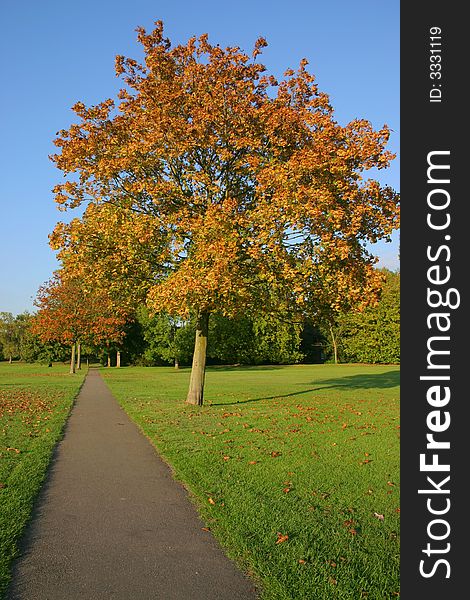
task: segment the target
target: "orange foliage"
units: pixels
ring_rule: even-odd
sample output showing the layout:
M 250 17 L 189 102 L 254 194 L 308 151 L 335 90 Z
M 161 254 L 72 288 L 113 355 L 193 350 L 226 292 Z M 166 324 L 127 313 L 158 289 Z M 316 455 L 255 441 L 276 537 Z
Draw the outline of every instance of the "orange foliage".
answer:
M 54 278 L 39 289 L 36 304 L 39 310 L 33 318 L 32 331 L 44 341 L 58 341 L 65 344 L 71 344 L 85 341 L 95 344 L 121 341 L 124 334 L 124 327 L 128 319 L 127 314 L 113 305 L 101 290 L 90 290 L 79 279 L 69 277 L 64 270 L 56 272 Z
M 394 190 L 362 177 L 365 170 L 386 168 L 394 156 L 385 149 L 390 133 L 386 126 L 375 132 L 368 121 L 357 119 L 343 127 L 337 123 L 327 95 L 319 91 L 304 59 L 296 71 L 289 70 L 279 84 L 256 59 L 267 42 L 260 37 L 250 57 L 237 47 L 222 48 L 209 43 L 207 34 L 173 47 L 163 33 L 161 21 L 150 34 L 138 28 L 138 39 L 145 53 L 144 64 L 118 55 L 115 70 L 127 85 L 119 94 L 117 107 L 112 99 L 88 108 L 79 102 L 73 108 L 79 120 L 54 141 L 60 152 L 51 158 L 69 180 L 54 187 L 56 202 L 64 209 L 89 203 L 83 218 L 57 228 L 50 242 L 82 277 L 113 291 L 128 290 L 120 298 L 146 298 L 151 307 L 186 317 L 190 311 L 233 313 L 253 307 L 310 311 L 317 305 L 343 306 L 346 301 L 360 300 L 375 289 L 374 258 L 365 250 L 365 244 L 387 236 L 398 226 L 398 198 Z

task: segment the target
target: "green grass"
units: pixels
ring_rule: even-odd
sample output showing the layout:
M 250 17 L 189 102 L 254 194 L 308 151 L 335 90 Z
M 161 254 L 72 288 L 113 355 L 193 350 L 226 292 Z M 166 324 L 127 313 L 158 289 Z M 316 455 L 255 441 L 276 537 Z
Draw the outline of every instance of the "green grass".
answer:
M 23 530 L 30 517 L 34 501 L 43 482 L 54 447 L 60 436 L 74 399 L 82 383 L 85 371 L 70 377 L 67 366 L 55 365 L 51 368 L 38 365 L 0 363 L 0 598 L 3 598 L 9 581 L 11 564 L 18 551 L 18 543 Z
M 310 599 L 387 600 L 397 597 L 399 592 L 399 371 L 397 366 L 307 365 L 286 367 L 212 368 L 207 372 L 204 408 L 184 405 L 190 370 L 163 368 L 126 368 L 101 371 L 113 393 L 174 470 L 175 476 L 187 486 L 206 524 L 234 559 L 262 585 L 264 600 Z

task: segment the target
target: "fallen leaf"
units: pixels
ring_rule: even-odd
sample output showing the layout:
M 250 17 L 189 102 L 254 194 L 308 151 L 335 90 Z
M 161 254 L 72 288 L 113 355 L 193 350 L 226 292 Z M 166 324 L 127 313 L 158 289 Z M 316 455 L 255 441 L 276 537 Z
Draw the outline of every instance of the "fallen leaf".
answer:
M 258 461 L 254 460 L 250 461 L 247 463 L 251 465 L 257 464 Z
M 270 453 L 271 457 L 277 457 L 281 455 L 281 452 L 275 451 L 274 451 Z
M 288 493 L 290 492 L 290 488 L 288 487 L 284 488 L 283 491 L 284 493 Z
M 210 531 L 210 527 L 203 527 L 201 528 L 202 530 L 207 532 Z
M 306 561 L 303 559 L 299 559 L 298 562 L 300 564 L 306 564 Z
M 384 521 L 384 515 L 382 514 L 380 514 L 376 512 L 374 512 L 374 516 L 379 519 L 379 520 Z
M 288 534 L 285 534 L 285 535 L 279 532 L 277 534 L 277 539 L 276 544 L 279 544 L 284 542 L 288 540 L 289 538 Z
M 215 505 L 217 503 L 213 500 L 214 499 L 210 497 L 209 496 L 208 501 L 211 505 Z

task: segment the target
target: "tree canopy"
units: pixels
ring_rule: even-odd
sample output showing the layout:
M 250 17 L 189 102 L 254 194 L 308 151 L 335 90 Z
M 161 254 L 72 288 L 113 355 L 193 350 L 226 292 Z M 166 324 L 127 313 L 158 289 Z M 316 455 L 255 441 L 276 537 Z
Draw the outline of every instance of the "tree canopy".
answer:
M 368 252 L 366 244 L 388 236 L 398 225 L 398 195 L 390 188 L 362 177 L 365 170 L 386 168 L 394 156 L 385 148 L 390 134 L 386 126 L 377 131 L 364 119 L 355 119 L 343 127 L 336 121 L 328 96 L 319 90 L 303 59 L 296 71 L 289 69 L 280 83 L 257 60 L 267 41 L 259 37 L 250 56 L 237 47 L 222 48 L 210 43 L 206 34 L 174 47 L 164 35 L 160 20 L 150 34 L 140 27 L 137 32 L 145 57 L 143 62 L 116 56 L 116 73 L 124 82 L 116 103 L 110 98 L 91 108 L 78 101 L 73 108 L 79 121 L 59 133 L 55 143 L 59 150 L 52 158 L 67 180 L 54 188 L 56 202 L 64 209 L 85 205 L 84 217 L 58 226 L 50 241 L 65 261 L 83 277 L 121 289 L 129 287 L 146 300 L 150 309 L 186 319 L 193 315 L 197 324 L 192 377 L 187 402 L 202 404 L 209 315 L 233 316 L 250 312 L 302 314 L 314 312 L 326 302 L 343 302 L 346 297 L 358 297 L 373 288 L 375 258 Z

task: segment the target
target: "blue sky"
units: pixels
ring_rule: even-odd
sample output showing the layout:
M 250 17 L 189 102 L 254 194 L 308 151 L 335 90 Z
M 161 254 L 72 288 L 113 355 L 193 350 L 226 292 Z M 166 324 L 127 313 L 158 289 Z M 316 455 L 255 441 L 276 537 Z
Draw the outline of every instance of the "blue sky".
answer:
M 211 41 L 224 45 L 237 45 L 249 52 L 258 36 L 265 36 L 269 45 L 263 53 L 262 61 L 272 73 L 280 78 L 287 67 L 295 68 L 303 57 L 307 58 L 321 90 L 329 94 L 339 122 L 343 124 L 356 117 L 369 119 L 377 129 L 386 123 L 393 129 L 389 149 L 399 153 L 399 1 L 345 0 L 238 1 L 230 4 L 214 0 L 161 2 L 146 0 L 83 0 L 76 2 L 65 0 L 3 0 L 0 5 L 0 54 L 3 58 L 0 103 L 0 169 L 0 236 L 2 255 L 0 262 L 0 310 L 18 313 L 34 308 L 32 303 L 38 288 L 59 265 L 48 245 L 48 236 L 57 221 L 71 218 L 57 210 L 50 190 L 62 176 L 47 157 L 55 151 L 52 142 L 58 129 L 68 128 L 74 116 L 70 108 L 78 99 L 90 105 L 114 96 L 121 84 L 114 76 L 114 56 L 118 54 L 139 58 L 140 48 L 136 41 L 135 27 L 141 25 L 150 30 L 155 19 L 163 19 L 167 36 L 176 44 L 195 34 L 208 33 Z M 399 237 L 397 233 L 391 244 L 378 244 L 375 251 L 384 267 L 397 268 Z M 399 157 L 389 170 L 380 173 L 379 180 L 399 190 Z

